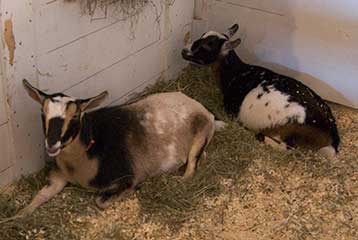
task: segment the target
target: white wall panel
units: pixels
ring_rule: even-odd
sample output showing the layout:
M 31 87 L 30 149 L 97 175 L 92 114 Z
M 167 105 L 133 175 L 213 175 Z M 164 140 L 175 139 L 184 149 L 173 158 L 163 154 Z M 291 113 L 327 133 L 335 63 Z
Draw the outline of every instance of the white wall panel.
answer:
M 153 13 L 153 9 L 149 6 L 147 6 L 132 27 L 129 21 L 121 21 L 101 29 L 83 37 L 77 38 L 81 35 L 80 31 L 73 42 L 71 37 L 65 45 L 54 45 L 55 50 L 48 53 L 38 56 L 38 64 L 40 87 L 52 91 L 59 91 L 66 90 L 79 83 L 85 81 L 92 76 L 123 60 L 128 56 L 160 39 L 160 25 L 156 23 L 157 16 Z M 80 29 L 83 24 L 85 29 L 90 21 L 90 17 L 82 17 L 88 21 L 82 22 L 57 22 L 58 29 L 54 28 L 47 34 L 56 36 L 59 32 L 67 36 L 72 34 L 72 32 L 68 33 L 64 29 L 66 26 L 73 25 Z M 42 16 L 43 20 L 36 23 L 36 29 L 41 29 L 46 28 L 47 22 L 47 18 L 51 18 L 50 14 L 49 16 Z M 58 6 L 56 15 L 67 11 Z M 78 12 L 74 12 L 73 15 L 80 19 Z M 41 31 L 35 35 L 42 36 Z

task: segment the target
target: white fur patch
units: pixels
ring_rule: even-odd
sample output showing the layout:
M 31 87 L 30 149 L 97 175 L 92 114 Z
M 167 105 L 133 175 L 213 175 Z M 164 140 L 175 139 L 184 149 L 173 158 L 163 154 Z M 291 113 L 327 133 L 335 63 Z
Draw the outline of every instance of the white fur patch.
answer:
M 206 38 L 210 36 L 216 36 L 220 38 L 228 40 L 227 39 L 227 37 L 220 33 L 213 31 L 209 31 L 203 35 L 202 38 L 202 39 Z
M 261 85 L 248 93 L 242 104 L 239 115 L 239 120 L 248 128 L 257 131 L 264 129 L 287 124 L 290 118 L 295 118 L 298 123 L 303 124 L 305 120 L 306 116 L 305 108 L 297 103 L 293 102 L 289 102 L 289 96 L 277 90 L 272 86 L 269 86 L 269 93 L 264 91 Z M 258 98 L 259 94 L 262 97 Z
M 74 101 L 74 99 L 69 97 L 56 97 L 52 99 L 55 101 L 50 100 L 48 104 L 47 114 L 47 118 L 50 119 L 57 117 L 65 118 L 66 110 L 66 106 L 68 102 L 73 101 Z
M 157 111 L 153 114 L 155 114 L 154 120 L 155 119 L 153 123 L 154 123 L 155 129 L 158 135 L 159 133 L 160 135 L 165 133 L 165 128 L 168 121 L 167 122 L 168 118 L 167 115 L 166 115 L 160 111 Z
M 172 143 L 166 146 L 167 150 L 167 160 L 162 162 L 161 167 L 162 171 L 167 172 L 173 169 L 176 169 L 178 164 L 176 149 L 176 147 L 174 143 Z

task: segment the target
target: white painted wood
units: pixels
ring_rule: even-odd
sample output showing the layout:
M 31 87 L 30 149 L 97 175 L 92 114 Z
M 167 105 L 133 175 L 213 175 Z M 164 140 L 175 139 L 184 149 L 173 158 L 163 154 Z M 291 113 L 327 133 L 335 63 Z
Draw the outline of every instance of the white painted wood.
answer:
M 5 124 L 0 126 L 0 151 L 1 155 L 0 162 L 0 176 L 6 171 L 11 168 L 12 164 L 13 164 L 11 161 L 11 155 L 10 157 L 11 152 L 10 147 L 11 141 L 9 141 L 9 139 L 8 124 Z M 0 180 L 0 186 L 1 184 L 1 178 Z
M 10 160 L 13 164 L 11 168 L 6 174 L 8 180 L 18 177 L 23 174 L 34 172 L 43 166 L 43 138 L 41 130 L 41 123 L 38 106 L 34 104 L 26 94 L 22 86 L 22 78 L 29 78 L 36 86 L 36 72 L 34 67 L 35 41 L 33 25 L 33 14 L 31 1 L 14 0 L 8 1 L 3 0 L 1 3 L 1 33 L 3 33 L 3 24 L 5 20 L 12 19 L 13 29 L 16 45 L 14 62 L 13 66 L 9 64 L 9 56 L 7 46 L 1 54 L 1 59 L 3 67 L 4 80 L 4 85 L 6 96 L 6 106 L 8 110 L 10 120 L 8 126 L 10 132 L 8 140 L 10 143 Z M 1 182 L 0 185 L 6 184 L 6 182 Z
M 0 126 L 4 124 L 8 121 L 8 114 L 5 107 L 6 105 L 6 98 L 4 86 L 5 82 L 4 81 L 4 76 L 2 73 L 2 69 L 0 66 Z M 1 57 L 1 53 L 0 55 Z
M 210 0 L 208 24 L 210 29 L 222 31 L 234 23 L 240 23 L 239 36 L 243 39 L 243 43 L 237 50 L 240 56 L 248 62 L 272 68 L 277 71 L 299 79 L 311 87 L 326 99 L 353 107 L 358 108 L 358 70 L 357 66 L 358 58 L 358 29 L 356 24 L 358 20 L 358 2 L 353 0 L 335 1 L 331 0 L 239 0 Z
M 56 46 L 57 50 L 40 56 L 38 56 L 38 66 L 40 87 L 52 91 L 60 91 L 69 89 L 79 83 L 87 80 L 93 76 L 125 60 L 130 56 L 145 47 L 149 46 L 160 39 L 160 27 L 156 22 L 156 17 L 148 6 L 138 18 L 135 26 L 131 27 L 127 21 L 122 21 L 89 35 L 74 42 L 71 41 L 64 46 Z M 41 29 L 45 27 L 47 20 L 38 22 L 36 29 Z M 67 26 L 72 23 L 66 21 L 58 24 Z M 49 34 L 57 35 L 58 30 L 54 29 Z M 59 7 L 57 11 L 61 12 L 64 10 Z M 71 25 L 82 25 L 81 22 L 77 23 Z M 63 34 L 67 35 L 66 30 Z M 41 36 L 41 33 L 36 34 Z

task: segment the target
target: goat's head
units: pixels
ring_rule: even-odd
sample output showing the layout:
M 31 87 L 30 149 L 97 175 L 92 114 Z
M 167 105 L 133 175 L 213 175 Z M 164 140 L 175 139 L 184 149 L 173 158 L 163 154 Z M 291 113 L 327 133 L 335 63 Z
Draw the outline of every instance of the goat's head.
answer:
M 226 33 L 219 33 L 214 31 L 210 31 L 205 33 L 197 40 L 182 50 L 182 57 L 186 60 L 201 65 L 208 65 L 213 63 L 221 56 L 225 56 L 229 51 L 234 49 L 241 43 L 241 39 L 239 38 L 235 40 L 230 40 L 232 38 L 239 28 L 238 24 L 235 24 L 229 28 Z
M 76 99 L 68 96 L 62 93 L 51 94 L 47 94 L 32 86 L 28 81 L 24 79 L 23 84 L 25 89 L 31 98 L 41 104 L 43 126 L 45 134 L 45 145 L 49 156 L 55 156 L 59 154 L 62 149 L 72 142 L 79 132 L 82 114 L 84 112 L 99 106 L 108 94 L 107 90 L 97 96 L 86 99 Z

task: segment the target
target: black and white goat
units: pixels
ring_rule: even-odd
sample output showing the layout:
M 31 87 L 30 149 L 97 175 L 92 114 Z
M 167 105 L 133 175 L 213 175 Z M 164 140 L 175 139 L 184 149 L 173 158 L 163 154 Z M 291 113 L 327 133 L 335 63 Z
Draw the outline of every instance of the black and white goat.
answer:
M 237 118 L 246 127 L 256 132 L 258 139 L 281 149 L 287 149 L 287 147 L 303 146 L 318 150 L 327 157 L 334 157 L 338 151 L 340 140 L 334 117 L 328 105 L 311 89 L 295 79 L 274 72 L 265 68 L 247 64 L 238 57 L 234 50 L 241 42 L 240 38 L 234 40 L 230 39 L 237 31 L 239 27 L 236 23 L 224 34 L 212 31 L 205 33 L 189 47 L 183 49 L 182 55 L 185 60 L 201 65 L 210 65 L 217 79 L 224 97 L 224 104 L 226 112 Z
M 35 88 L 24 79 L 23 84 L 29 95 L 42 106 L 42 116 L 45 134 L 45 143 L 48 155 L 56 157 L 56 169 L 52 169 L 49 176 L 49 185 L 43 188 L 35 197 L 29 206 L 20 211 L 19 216 L 31 213 L 39 206 L 61 191 L 68 182 L 77 183 L 84 187 L 99 190 L 99 195 L 96 200 L 97 205 L 102 208 L 106 207 L 123 193 L 132 190 L 147 178 L 178 169 L 181 165 L 188 164 L 183 178 L 187 179 L 193 176 L 198 159 L 212 138 L 216 129 L 224 126 L 222 122 L 215 121 L 214 116 L 196 101 L 178 92 L 155 94 L 130 104 L 103 108 L 87 112 L 99 105 L 108 94 L 104 92 L 95 97 L 87 99 L 76 99 L 60 93 L 49 95 Z

